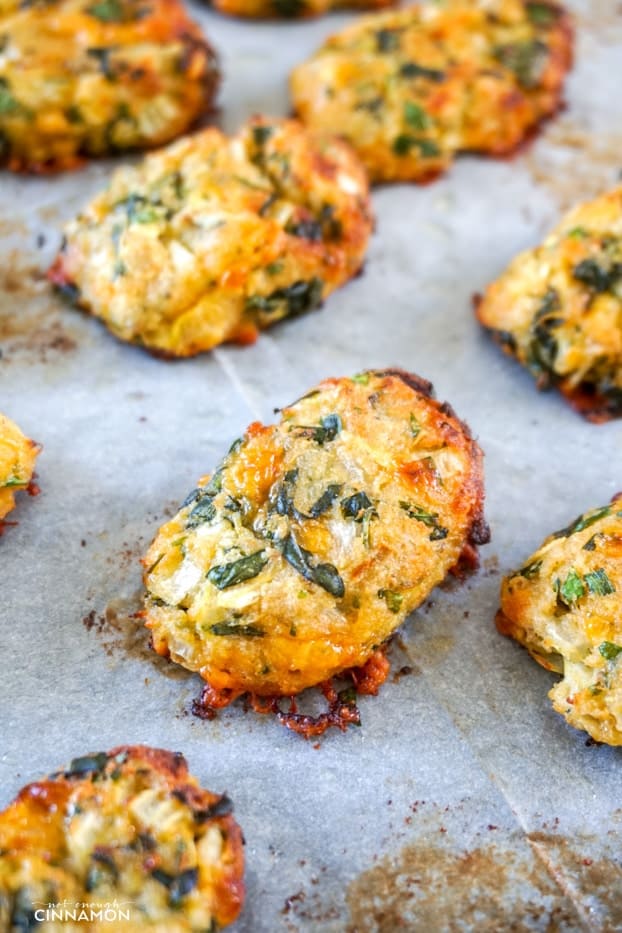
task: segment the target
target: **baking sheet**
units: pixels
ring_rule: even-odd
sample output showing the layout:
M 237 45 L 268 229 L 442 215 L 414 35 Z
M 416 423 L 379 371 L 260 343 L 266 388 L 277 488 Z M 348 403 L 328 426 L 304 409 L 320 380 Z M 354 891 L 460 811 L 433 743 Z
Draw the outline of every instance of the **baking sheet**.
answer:
M 139 741 L 182 751 L 205 786 L 230 793 L 247 841 L 247 903 L 233 933 L 300 931 L 622 930 L 622 752 L 593 745 L 551 711 L 546 694 L 554 679 L 493 627 L 501 573 L 521 562 L 549 532 L 621 489 L 622 421 L 599 427 L 582 422 L 555 394 L 539 395 L 527 375 L 480 334 L 471 314 L 471 299 L 518 250 L 537 243 L 567 205 L 614 183 L 622 167 L 622 8 L 613 0 L 571 0 L 579 25 L 576 67 L 568 82 L 568 107 L 536 143 L 509 162 L 461 157 L 446 177 L 427 187 L 393 186 L 374 191 L 377 226 L 364 275 L 330 298 L 323 311 L 277 326 L 248 348 L 227 347 L 193 360 L 168 363 L 116 342 L 100 324 L 64 307 L 40 279 L 59 242 L 58 226 L 101 186 L 117 162 L 101 162 L 53 179 L 0 178 L 0 408 L 45 446 L 38 467 L 41 496 L 22 499 L 1 542 L 0 805 L 6 805 L 20 786 L 81 753 Z M 472 427 L 486 453 L 487 515 L 494 533 L 479 573 L 465 584 L 442 586 L 408 621 L 391 650 L 394 673 L 377 698 L 361 699 L 362 728 L 325 736 L 318 747 L 235 705 L 213 722 L 198 721 L 188 711 L 200 681 L 154 657 L 131 617 L 140 595 L 139 558 L 161 523 L 252 419 L 265 418 L 323 378 L 394 363 L 428 377 Z M 352 16 L 341 15 L 301 24 L 244 24 L 189 4 L 220 51 L 225 78 L 220 98 L 222 124 L 230 131 L 252 112 L 287 113 L 287 71 Z

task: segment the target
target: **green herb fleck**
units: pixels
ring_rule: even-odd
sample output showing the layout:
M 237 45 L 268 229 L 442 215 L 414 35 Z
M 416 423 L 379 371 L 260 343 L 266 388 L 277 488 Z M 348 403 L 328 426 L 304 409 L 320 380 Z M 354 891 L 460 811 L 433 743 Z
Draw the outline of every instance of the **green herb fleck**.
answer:
M 602 657 L 609 661 L 615 661 L 622 652 L 622 647 L 614 643 L 606 641 L 599 645 L 598 650 Z
M 432 158 L 440 155 L 440 150 L 436 143 L 431 140 L 425 138 L 415 137 L 409 134 L 400 134 L 394 140 L 392 146 L 393 151 L 396 155 L 401 156 L 408 155 L 413 147 L 417 147 L 422 158 Z
M 420 77 L 438 83 L 444 81 L 445 77 L 445 73 L 439 70 L 422 66 L 414 62 L 406 62 L 400 66 L 399 73 L 401 77 L 410 78 L 415 78 Z
M 342 488 L 342 484 L 329 484 L 326 489 L 318 499 L 311 507 L 309 513 L 312 518 L 318 517 L 330 509 Z
M 569 572 L 564 582 L 556 581 L 558 596 L 562 603 L 571 608 L 579 599 L 585 595 L 586 589 L 583 581 L 577 572 L 572 568 Z
M 428 115 L 421 106 L 411 101 L 407 101 L 404 105 L 404 120 L 408 125 L 417 130 L 424 130 L 429 126 L 430 122 Z
M 221 621 L 210 626 L 210 632 L 215 635 L 220 636 L 259 637 L 263 637 L 265 634 L 264 630 L 252 624 L 241 624 L 235 619 Z
M 617 590 L 608 577 L 606 572 L 602 567 L 596 570 L 585 574 L 584 579 L 590 592 L 595 595 L 604 596 L 612 594 Z
M 547 27 L 553 25 L 557 20 L 560 12 L 554 7 L 546 3 L 535 0 L 530 0 L 526 6 L 527 17 L 536 25 Z
M 370 376 L 368 372 L 361 372 L 351 377 L 351 380 L 355 383 L 366 386 L 368 385 Z
M 545 67 L 549 53 L 548 46 L 539 39 L 530 39 L 500 46 L 495 51 L 495 56 L 500 63 L 514 73 L 519 83 L 526 88 L 533 88 L 538 84 Z
M 99 774 L 104 770 L 108 761 L 108 756 L 104 753 L 97 753 L 92 755 L 79 757 L 74 759 L 70 763 L 69 768 L 64 773 L 66 777 L 79 776 L 91 773 Z
M 298 280 L 289 286 L 280 288 L 267 295 L 253 295 L 247 297 L 245 307 L 247 311 L 256 311 L 273 316 L 276 312 L 286 316 L 295 316 L 314 309 L 320 305 L 322 300 L 323 282 L 317 276 L 309 280 Z
M 603 518 L 609 515 L 611 511 L 611 506 L 607 505 L 591 512 L 580 516 L 568 526 L 552 534 L 554 538 L 567 537 L 584 530 Z
M 531 579 L 538 575 L 543 562 L 542 559 L 537 559 L 520 569 L 516 574 L 525 578 L 526 579 Z
M 0 114 L 8 114 L 15 113 L 21 109 L 21 106 L 11 91 L 8 81 L 4 78 L 0 77 Z
M 449 530 L 438 523 L 438 513 L 431 513 L 427 511 L 420 506 L 404 501 L 400 501 L 399 505 L 407 513 L 408 517 L 418 521 L 433 529 L 428 538 L 432 541 L 441 540 L 447 537 Z
M 417 437 L 420 433 L 421 427 L 418 421 L 412 412 L 409 419 L 410 431 L 413 437 Z
M 387 589 L 380 589 L 377 594 L 379 598 L 385 600 L 388 608 L 392 613 L 396 614 L 400 611 L 403 600 L 403 595 L 395 591 Z
M 313 555 L 299 544 L 294 535 L 290 534 L 282 546 L 283 557 L 296 571 L 309 581 L 315 583 L 337 598 L 344 597 L 345 587 L 343 581 L 336 568 L 331 564 L 326 563 L 313 566 L 312 561 Z
M 211 568 L 207 574 L 207 579 L 220 590 L 242 583 L 257 576 L 268 562 L 268 558 L 264 556 L 264 550 L 260 550 L 228 564 L 216 565 Z

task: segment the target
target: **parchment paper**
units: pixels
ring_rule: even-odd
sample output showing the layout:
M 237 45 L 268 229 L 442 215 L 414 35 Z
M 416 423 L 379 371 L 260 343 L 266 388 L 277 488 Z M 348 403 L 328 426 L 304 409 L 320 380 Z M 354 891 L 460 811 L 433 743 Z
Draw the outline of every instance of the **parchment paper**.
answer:
M 102 325 L 62 306 L 40 278 L 59 244 L 59 228 L 105 181 L 117 161 L 98 162 L 77 173 L 42 179 L 1 176 L 0 408 L 45 446 L 38 467 L 41 496 L 22 499 L 0 544 L 0 714 L 2 722 L 0 805 L 6 805 L 20 786 L 80 754 L 138 741 L 182 751 L 205 786 L 231 794 L 246 841 L 248 903 L 233 933 L 292 931 L 622 930 L 622 752 L 593 745 L 551 710 L 546 694 L 554 679 L 493 627 L 501 573 L 517 565 L 553 530 L 621 489 L 622 421 L 598 427 L 583 422 L 556 394 L 538 394 L 529 376 L 480 334 L 471 312 L 471 296 L 499 274 L 516 251 L 537 243 L 569 204 L 613 184 L 622 168 L 622 11 L 615 0 L 571 0 L 578 17 L 577 63 L 567 88 L 568 107 L 534 144 L 510 161 L 461 157 L 446 177 L 427 187 L 393 186 L 374 191 L 377 225 L 365 273 L 331 298 L 323 310 L 273 328 L 249 348 L 226 347 L 188 362 L 164 362 L 114 340 Z M 362 728 L 326 735 L 318 748 L 237 705 L 212 722 L 199 721 L 187 712 L 200 681 L 151 658 L 144 634 L 131 619 L 140 591 L 139 559 L 160 524 L 252 419 L 271 419 L 273 407 L 288 403 L 323 378 L 396 363 L 429 378 L 476 434 L 486 454 L 487 514 L 494 533 L 479 574 L 464 585 L 443 586 L 411 617 L 391 651 L 394 673 L 378 697 L 361 700 Z M 225 78 L 220 98 L 222 124 L 229 131 L 252 112 L 287 113 L 287 72 L 352 15 L 291 24 L 228 21 L 194 2 L 190 8 L 220 51 Z

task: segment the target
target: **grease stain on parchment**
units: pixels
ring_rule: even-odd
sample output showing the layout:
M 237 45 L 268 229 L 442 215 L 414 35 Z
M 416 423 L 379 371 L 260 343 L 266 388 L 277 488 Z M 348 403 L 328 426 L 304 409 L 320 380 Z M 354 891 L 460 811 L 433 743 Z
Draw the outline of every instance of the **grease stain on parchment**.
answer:
M 449 933 L 476 930 L 480 933 L 543 931 L 547 933 L 580 930 L 582 926 L 571 901 L 565 896 L 540 862 L 520 857 L 515 850 L 487 842 L 467 852 L 456 852 L 444 847 L 423 843 L 408 844 L 397 855 L 385 857 L 349 884 L 346 897 L 349 913 L 348 933 L 395 933 L 401 929 L 415 933 Z
M 40 266 L 18 250 L 11 250 L 0 264 L 0 347 L 2 351 L 2 362 L 7 363 L 15 356 L 25 356 L 32 361 L 46 363 L 52 358 L 74 352 L 78 345 L 77 334 L 68 328 L 62 319 L 62 311 Z
M 620 183 L 622 168 L 622 131 L 597 132 L 568 117 L 556 121 L 549 126 L 540 143 L 529 150 L 524 157 L 526 166 L 537 184 L 546 188 L 558 204 L 562 212 L 583 201 L 591 199 Z
M 139 614 L 143 608 L 143 591 L 138 591 L 129 597 L 120 597 L 111 601 L 100 614 L 94 609 L 85 615 L 82 621 L 87 631 L 94 632 L 100 641 L 103 649 L 108 657 L 112 659 L 126 658 L 133 659 L 148 663 L 166 677 L 177 680 L 186 680 L 192 677 L 192 673 L 156 653 L 151 646 L 151 636 Z

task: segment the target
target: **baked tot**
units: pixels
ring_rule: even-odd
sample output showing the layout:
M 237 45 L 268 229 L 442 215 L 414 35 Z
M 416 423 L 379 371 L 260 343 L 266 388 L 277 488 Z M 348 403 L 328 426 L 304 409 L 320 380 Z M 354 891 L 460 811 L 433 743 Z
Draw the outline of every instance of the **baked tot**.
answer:
M 67 769 L 24 787 L 13 802 L 0 814 L 0 929 L 11 932 L 35 929 L 44 933 L 84 927 L 93 933 L 132 933 L 145 930 L 160 933 L 202 933 L 219 930 L 238 916 L 244 898 L 242 833 L 231 815 L 230 799 L 205 791 L 189 773 L 183 755 L 142 746 L 123 746 L 106 753 L 97 753 L 74 759 Z M 82 922 L 71 923 L 54 916 L 53 907 L 83 910 Z
M 28 439 L 10 419 L 0 413 L 0 530 L 2 520 L 14 508 L 16 492 L 27 489 L 31 485 L 36 457 L 40 451 L 40 446 L 34 441 Z
M 558 108 L 564 77 L 571 64 L 572 36 L 569 18 L 560 5 L 542 0 L 440 0 L 363 18 L 332 37 L 306 62 L 294 69 L 290 81 L 295 111 L 311 128 L 343 135 L 355 148 L 375 182 L 428 180 L 446 170 L 457 152 L 474 151 L 500 156 L 514 150 L 539 123 Z
M 393 5 L 394 0 L 212 0 L 212 6 L 220 12 L 229 15 L 250 18 L 275 18 L 292 19 L 314 17 L 332 10 L 353 9 L 376 9 Z
M 218 83 L 216 56 L 199 29 L 188 17 L 180 0 L 38 0 L 32 3 L 2 0 L 0 7 L 2 50 L 0 57 L 0 160 L 12 170 L 40 172 L 74 168 L 84 156 L 97 156 L 163 144 L 183 133 L 211 107 Z
M 541 245 L 516 257 L 502 276 L 488 287 L 476 310 L 478 318 L 497 343 L 531 372 L 542 389 L 553 387 L 559 389 L 574 408 L 591 421 L 602 422 L 622 415 L 622 186 L 570 211 Z
M 622 497 L 618 496 L 610 504 L 581 515 L 567 527 L 547 538 L 541 548 L 527 560 L 524 567 L 503 579 L 501 591 L 501 609 L 497 617 L 498 630 L 520 642 L 541 665 L 564 676 L 549 693 L 554 708 L 575 728 L 587 731 L 594 740 L 612 745 L 622 745 Z
M 344 143 L 315 136 L 296 121 L 255 118 L 230 139 L 212 128 L 148 157 L 138 166 L 117 170 L 108 189 L 66 228 L 66 241 L 49 277 L 81 307 L 102 319 L 116 336 L 168 356 L 191 356 L 226 341 L 250 342 L 261 328 L 319 306 L 324 298 L 360 270 L 372 227 L 366 176 L 356 157 Z
M 210 706 L 245 692 L 261 697 L 290 696 L 343 672 L 366 664 L 394 631 L 474 545 L 489 540 L 483 517 L 482 451 L 448 405 L 433 400 L 431 384 L 397 369 L 326 380 L 282 412 L 277 425 L 252 424 L 211 476 L 204 477 L 174 518 L 162 527 L 145 557 L 146 619 L 156 651 L 200 675 L 207 683 Z

